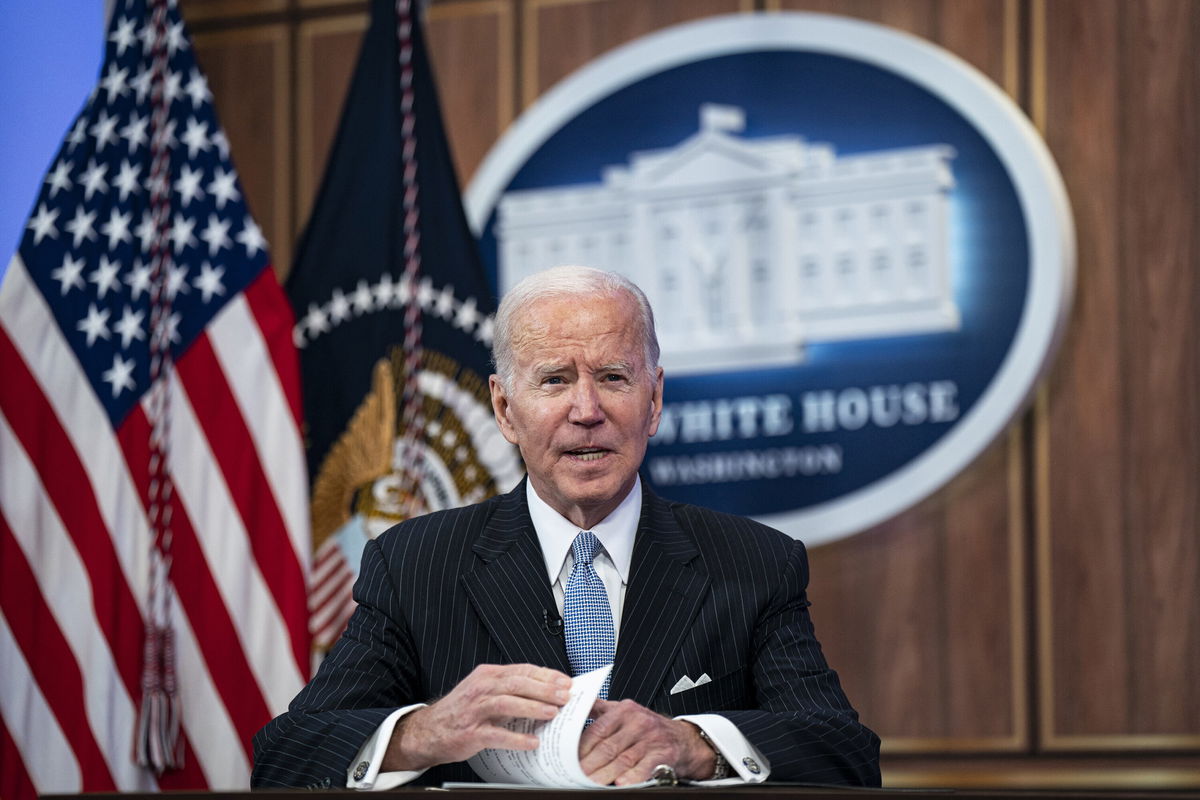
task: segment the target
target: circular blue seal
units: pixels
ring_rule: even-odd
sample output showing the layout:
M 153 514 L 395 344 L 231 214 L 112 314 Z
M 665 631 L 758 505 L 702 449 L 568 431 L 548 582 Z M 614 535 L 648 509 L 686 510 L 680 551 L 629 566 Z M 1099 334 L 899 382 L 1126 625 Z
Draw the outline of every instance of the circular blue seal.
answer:
M 971 462 L 1019 412 L 1052 358 L 1069 310 L 1074 272 L 1073 226 L 1063 183 L 1041 139 L 1007 96 L 969 65 L 926 41 L 881 26 L 824 15 L 788 13 L 713 18 L 652 34 L 599 58 L 548 92 L 497 142 L 467 191 L 467 214 L 480 237 L 485 263 L 501 291 L 531 272 L 567 262 L 620 271 L 645 289 L 655 309 L 667 378 L 662 423 L 648 450 L 642 477 L 662 495 L 760 519 L 812 544 L 856 532 L 896 514 L 931 493 Z

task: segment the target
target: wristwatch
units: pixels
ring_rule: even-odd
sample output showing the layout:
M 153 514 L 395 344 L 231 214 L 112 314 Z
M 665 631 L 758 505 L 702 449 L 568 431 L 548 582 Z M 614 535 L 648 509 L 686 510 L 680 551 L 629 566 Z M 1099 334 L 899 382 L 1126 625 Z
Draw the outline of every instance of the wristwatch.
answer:
M 720 750 L 704 730 L 697 725 L 697 729 L 701 738 L 712 750 L 714 754 L 714 765 L 713 774 L 710 780 L 720 780 L 729 777 L 730 773 L 730 767 L 729 763 Z

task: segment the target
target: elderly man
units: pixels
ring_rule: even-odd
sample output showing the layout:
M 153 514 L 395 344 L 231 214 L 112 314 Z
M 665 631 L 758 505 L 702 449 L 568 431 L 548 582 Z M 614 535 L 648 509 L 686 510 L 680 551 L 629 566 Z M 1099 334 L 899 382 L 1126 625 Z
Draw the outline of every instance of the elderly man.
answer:
M 565 702 L 571 675 L 611 661 L 611 679 L 580 742 L 581 766 L 595 782 L 621 785 L 645 780 L 663 763 L 684 779 L 730 778 L 879 785 L 878 738 L 861 725 L 815 640 L 806 601 L 807 561 L 803 544 L 751 520 L 661 500 L 642 486 L 637 472 L 662 411 L 663 376 L 651 309 L 641 290 L 620 275 L 566 266 L 531 276 L 507 293 L 497 313 L 491 397 L 497 424 L 523 456 L 529 477 L 511 493 L 471 506 L 404 521 L 367 546 L 355 592 L 358 606 L 344 635 L 287 713 L 269 723 L 255 738 L 254 785 L 387 788 L 411 781 L 430 783 L 474 778 L 464 761 L 485 748 L 534 749 L 538 739 L 504 726 L 511 718 L 550 719 Z

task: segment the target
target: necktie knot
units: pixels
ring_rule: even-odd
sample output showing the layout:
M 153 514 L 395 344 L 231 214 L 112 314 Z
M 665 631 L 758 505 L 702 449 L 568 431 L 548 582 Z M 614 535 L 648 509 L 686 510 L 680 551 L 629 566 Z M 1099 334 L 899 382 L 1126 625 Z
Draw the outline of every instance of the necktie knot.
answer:
M 576 564 L 591 564 L 594 558 L 596 552 L 600 547 L 599 539 L 590 531 L 581 531 L 576 537 L 572 544 L 572 550 L 574 559 Z

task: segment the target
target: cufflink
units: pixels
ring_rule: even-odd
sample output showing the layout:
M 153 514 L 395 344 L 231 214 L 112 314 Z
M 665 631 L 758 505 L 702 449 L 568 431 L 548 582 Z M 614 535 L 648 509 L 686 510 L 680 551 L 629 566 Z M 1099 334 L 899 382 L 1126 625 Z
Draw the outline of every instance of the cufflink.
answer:
M 356 781 L 362 781 L 369 769 L 369 762 L 364 760 L 357 764 L 353 773 L 353 779 Z
M 757 775 L 761 773 L 761 768 L 754 758 L 747 756 L 742 759 L 743 764 L 751 774 Z

